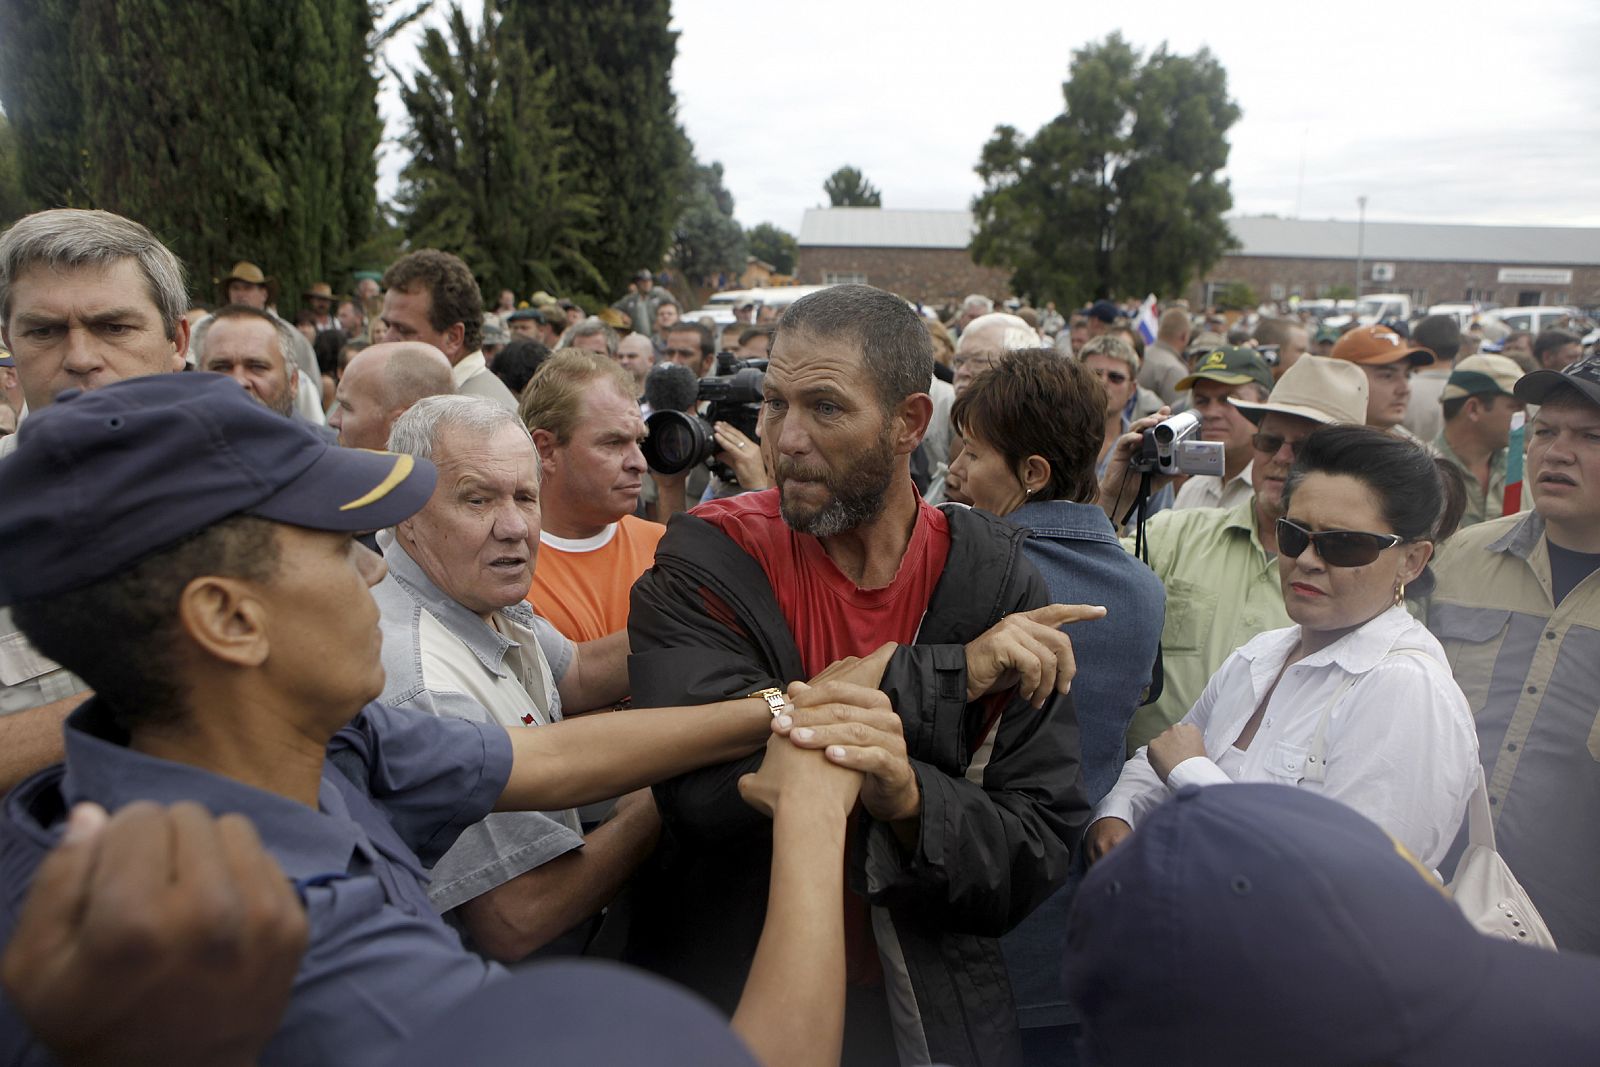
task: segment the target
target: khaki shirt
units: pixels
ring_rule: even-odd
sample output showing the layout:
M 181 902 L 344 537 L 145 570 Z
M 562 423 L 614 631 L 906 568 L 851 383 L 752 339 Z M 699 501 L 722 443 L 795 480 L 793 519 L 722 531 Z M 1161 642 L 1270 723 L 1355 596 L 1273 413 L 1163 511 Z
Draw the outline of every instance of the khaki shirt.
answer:
M 1460 523 L 1461 528 L 1481 523 L 1487 520 L 1500 517 L 1503 513 L 1508 449 L 1502 447 L 1491 455 L 1489 465 L 1489 486 L 1483 486 L 1468 465 L 1453 452 L 1446 438 L 1442 429 L 1431 444 L 1439 456 L 1446 459 L 1459 468 L 1464 476 L 1466 492 L 1466 504 Z
M 1555 606 L 1544 522 L 1536 511 L 1494 519 L 1461 532 L 1441 545 L 1434 569 L 1438 584 L 1427 603 L 1427 623 L 1444 647 L 1453 672 L 1475 716 L 1499 850 L 1540 911 L 1562 951 L 1600 952 L 1600 643 L 1600 571 L 1590 575 Z
M 1261 633 L 1291 624 L 1282 600 L 1276 560 L 1263 547 L 1256 531 L 1252 498 L 1231 508 L 1168 510 L 1153 516 L 1146 525 L 1150 565 L 1167 589 L 1166 617 L 1162 635 L 1163 691 L 1159 700 L 1136 711 L 1126 742 L 1130 754 L 1186 715 L 1230 654 Z M 1133 539 L 1123 538 L 1123 545 L 1132 551 Z

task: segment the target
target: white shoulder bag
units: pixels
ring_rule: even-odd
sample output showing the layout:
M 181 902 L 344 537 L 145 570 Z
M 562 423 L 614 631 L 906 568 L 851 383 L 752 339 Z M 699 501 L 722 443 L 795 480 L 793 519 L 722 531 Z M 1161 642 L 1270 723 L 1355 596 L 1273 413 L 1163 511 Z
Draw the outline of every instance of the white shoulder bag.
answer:
M 1466 918 L 1481 934 L 1555 950 L 1555 942 L 1540 914 L 1497 850 L 1484 773 L 1481 764 L 1476 769 L 1476 786 L 1467 806 L 1468 845 L 1447 888 Z M 1333 708 L 1357 679 L 1353 676 L 1338 690 L 1321 715 L 1308 753 L 1303 781 L 1325 782 L 1326 730 Z M 1388 655 L 1408 655 L 1431 660 L 1421 649 L 1393 649 Z

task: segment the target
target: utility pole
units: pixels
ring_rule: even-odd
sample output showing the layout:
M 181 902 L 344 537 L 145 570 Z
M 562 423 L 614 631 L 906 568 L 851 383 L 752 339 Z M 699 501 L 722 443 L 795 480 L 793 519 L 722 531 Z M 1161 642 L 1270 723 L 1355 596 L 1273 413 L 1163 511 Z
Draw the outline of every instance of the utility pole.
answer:
M 1357 259 L 1354 291 L 1356 300 L 1359 304 L 1361 295 L 1364 272 L 1364 220 L 1367 197 L 1363 195 L 1357 198 L 1359 210 Z

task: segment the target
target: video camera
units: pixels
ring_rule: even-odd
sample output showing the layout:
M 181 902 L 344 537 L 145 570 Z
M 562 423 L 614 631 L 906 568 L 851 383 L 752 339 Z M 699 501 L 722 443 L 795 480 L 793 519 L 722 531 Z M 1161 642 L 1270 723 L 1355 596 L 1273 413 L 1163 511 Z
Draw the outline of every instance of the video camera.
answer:
M 646 380 L 645 396 L 653 411 L 645 421 L 649 432 L 642 451 L 651 470 L 664 474 L 677 474 L 703 462 L 723 482 L 738 485 L 734 470 L 712 458 L 720 450 L 713 435 L 716 421 L 730 424 L 759 443 L 758 425 L 767 359 L 739 359 L 729 352 L 719 352 L 716 376 L 695 379 L 691 370 L 678 364 L 663 364 L 652 370 Z M 704 404 L 704 415 L 696 411 Z
M 1129 463 L 1132 471 L 1161 475 L 1224 475 L 1225 468 L 1223 443 L 1200 440 L 1201 421 L 1193 412 L 1181 412 L 1144 431 L 1140 448 Z

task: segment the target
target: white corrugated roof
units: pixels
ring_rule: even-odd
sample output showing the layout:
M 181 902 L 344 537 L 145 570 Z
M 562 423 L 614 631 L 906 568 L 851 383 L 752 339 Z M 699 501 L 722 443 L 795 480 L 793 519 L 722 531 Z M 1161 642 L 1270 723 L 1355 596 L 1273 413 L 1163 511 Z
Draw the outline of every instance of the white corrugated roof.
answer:
M 1600 264 L 1600 229 L 1569 227 L 1523 227 L 1369 221 L 1365 224 L 1363 256 L 1368 260 L 1406 260 L 1571 266 Z M 967 249 L 974 230 L 972 214 L 965 210 L 895 210 L 863 207 L 806 209 L 798 240 L 799 246 Z M 1263 217 L 1233 217 L 1227 222 L 1243 248 L 1236 254 L 1271 257 L 1354 259 L 1358 245 L 1357 221 L 1317 221 Z
M 798 238 L 799 246 L 967 249 L 974 227 L 971 212 L 964 210 L 898 210 L 864 207 L 808 208 L 804 214 Z
M 1572 266 L 1600 264 L 1600 229 L 1569 227 L 1524 227 L 1382 222 L 1367 221 L 1361 238 L 1365 260 L 1407 260 Z M 1301 220 L 1270 217 L 1235 217 L 1227 222 L 1243 248 L 1234 254 L 1271 257 L 1355 259 L 1358 241 L 1358 222 Z

